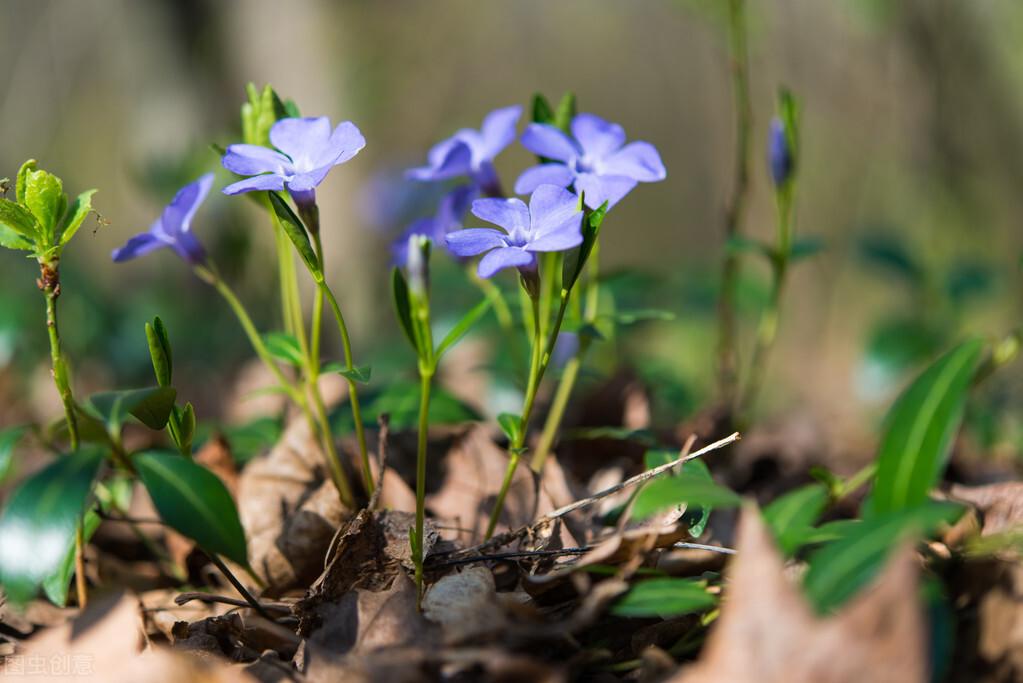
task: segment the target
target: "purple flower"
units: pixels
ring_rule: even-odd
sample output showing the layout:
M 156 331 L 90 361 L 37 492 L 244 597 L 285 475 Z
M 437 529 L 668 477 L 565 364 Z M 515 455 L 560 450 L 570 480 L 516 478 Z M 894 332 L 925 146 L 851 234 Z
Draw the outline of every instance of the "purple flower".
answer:
M 125 245 L 111 252 L 114 262 L 121 262 L 133 259 L 160 248 L 169 247 L 175 250 L 181 258 L 194 266 L 204 264 L 206 259 L 205 251 L 190 229 L 192 219 L 210 190 L 214 179 L 214 173 L 207 173 L 195 181 L 181 188 L 159 218 L 153 223 L 148 231 L 130 238 Z
M 287 118 L 279 120 L 271 127 L 269 138 L 276 150 L 257 145 L 245 144 L 229 145 L 222 161 L 225 168 L 239 175 L 253 176 L 225 187 L 223 193 L 230 195 L 252 191 L 279 191 L 287 189 L 300 207 L 313 205 L 315 201 L 315 187 L 321 183 L 332 168 L 353 158 L 365 145 L 365 139 L 357 127 L 349 121 L 340 123 L 332 132 L 328 117 L 313 118 Z
M 409 178 L 422 181 L 439 181 L 467 175 L 486 192 L 492 194 L 499 193 L 499 183 L 492 163 L 495 157 L 514 140 L 518 121 L 522 112 L 522 107 L 516 105 L 492 111 L 485 117 L 480 130 L 462 129 L 434 146 L 429 152 L 427 165 L 411 169 L 407 173 Z
M 535 252 L 563 251 L 578 246 L 583 240 L 581 229 L 582 216 L 578 196 L 556 185 L 544 184 L 535 189 L 530 199 L 529 207 L 519 199 L 484 198 L 473 201 L 472 212 L 476 217 L 504 228 L 506 232 L 487 228 L 464 229 L 446 235 L 448 249 L 457 256 L 467 257 L 487 252 L 478 265 L 479 277 L 489 278 L 501 269 L 512 266 L 528 270 L 536 266 Z
M 555 127 L 547 124 L 530 124 L 522 135 L 521 142 L 525 147 L 539 156 L 552 160 L 526 170 L 518 179 L 514 189 L 517 194 L 528 194 L 540 185 L 549 183 L 564 187 L 574 186 L 575 192 L 584 193 L 585 204 L 592 209 L 599 208 L 606 200 L 611 208 L 634 188 L 638 182 L 651 182 L 663 180 L 666 176 L 666 170 L 655 147 L 649 143 L 639 141 L 625 144 L 625 132 L 620 125 L 608 122 L 592 114 L 583 113 L 576 116 L 571 123 L 571 137 Z
M 784 124 L 778 117 L 771 120 L 768 143 L 768 160 L 772 178 L 776 187 L 780 187 L 790 180 L 794 167 L 794 160 Z
M 462 228 L 463 220 L 471 202 L 478 197 L 478 189 L 471 185 L 463 185 L 454 189 L 440 200 L 437 211 L 434 216 L 417 220 L 410 225 L 392 245 L 392 261 L 395 266 L 405 267 L 408 253 L 408 244 L 411 238 L 418 235 L 425 236 L 435 244 L 446 246 L 445 237 L 448 233 Z

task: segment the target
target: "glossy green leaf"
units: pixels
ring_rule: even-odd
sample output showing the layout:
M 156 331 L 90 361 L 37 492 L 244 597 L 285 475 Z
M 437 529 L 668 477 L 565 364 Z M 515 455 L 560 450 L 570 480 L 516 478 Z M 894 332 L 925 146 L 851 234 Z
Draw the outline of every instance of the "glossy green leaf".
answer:
M 693 471 L 684 469 L 681 473 L 673 476 L 659 476 L 645 486 L 642 492 L 636 499 L 632 512 L 633 519 L 642 520 L 664 510 L 684 504 L 688 506 L 698 506 L 708 508 L 729 508 L 738 506 L 742 503 L 740 495 Z
M 44 580 L 42 587 L 44 593 L 51 602 L 60 607 L 66 607 L 71 579 L 74 573 L 75 545 L 73 537 L 69 546 L 56 572 Z M 92 509 L 85 512 L 82 523 L 83 527 L 83 538 L 86 544 L 90 540 L 102 521 L 100 516 Z
M 933 363 L 897 398 L 885 421 L 885 432 L 881 442 L 874 487 L 866 508 L 869 514 L 883 514 L 915 506 L 925 501 L 930 491 L 937 483 L 946 463 L 953 439 L 961 422 L 968 390 L 985 346 L 983 340 L 971 339 L 959 345 Z
M 451 329 L 442 340 L 438 346 L 435 354 L 438 359 L 443 356 L 445 352 L 455 345 L 487 312 L 490 308 L 492 303 L 492 299 L 488 297 L 477 304 L 464 315 Z
M 509 413 L 505 412 L 498 415 L 497 420 L 502 431 L 511 443 L 516 443 L 520 435 L 521 419 L 517 414 Z
M 155 317 L 152 323 L 146 323 L 145 330 L 150 354 L 156 378 L 160 386 L 169 386 L 172 380 L 173 372 L 173 358 L 168 334 L 165 325 L 159 317 Z
M 37 161 L 34 159 L 29 159 L 23 163 L 18 172 L 16 180 L 16 199 L 19 204 L 24 204 L 25 200 L 28 174 L 37 169 Z
M 823 547 L 812 555 L 804 579 L 804 588 L 808 597 L 819 613 L 831 612 L 868 584 L 878 573 L 892 549 L 900 543 L 932 533 L 940 524 L 953 522 L 962 513 L 962 508 L 954 504 L 929 501 L 920 505 L 891 513 L 874 516 L 846 527 L 841 538 Z
M 392 291 L 396 314 L 406 336 L 415 351 L 419 353 L 412 319 L 411 306 L 407 282 L 400 268 L 394 268 L 392 272 Z
M 371 366 L 367 365 L 363 365 L 350 368 L 343 367 L 337 370 L 337 373 L 349 380 L 363 384 L 368 384 L 371 378 L 372 370 Z
M 218 553 L 243 566 L 248 566 L 246 540 L 233 499 L 221 480 L 207 469 L 176 454 L 151 451 L 133 456 L 133 462 L 162 520 L 176 531 L 193 540 L 206 551 Z
M 802 545 L 814 530 L 812 526 L 823 511 L 828 499 L 828 490 L 822 484 L 811 484 L 792 491 L 780 497 L 763 509 L 763 517 L 772 531 L 784 555 L 790 555 Z
M 56 230 L 65 213 L 67 206 L 67 199 L 64 193 L 61 180 L 55 176 L 43 170 L 34 170 L 27 173 L 25 184 L 24 206 L 30 210 L 37 220 L 45 240 L 45 245 L 50 246 L 56 244 Z
M 305 363 L 305 357 L 297 339 L 292 335 L 282 332 L 269 332 L 262 337 L 267 350 L 271 356 L 280 361 L 296 367 L 302 367 Z
M 11 473 L 15 448 L 27 431 L 27 427 L 23 426 L 15 426 L 0 430 L 0 484 L 2 484 Z
M 531 118 L 533 123 L 549 124 L 553 122 L 554 118 L 554 112 L 549 102 L 542 93 L 537 93 L 533 95 Z
M 622 617 L 656 617 L 667 618 L 705 611 L 717 605 L 717 598 L 706 591 L 706 582 L 702 580 L 666 577 L 643 580 L 634 584 L 626 594 L 612 605 L 610 610 L 612 614 Z
M 269 192 L 268 195 L 272 209 L 285 233 L 293 244 L 312 275 L 317 282 L 323 282 L 323 274 L 304 225 L 285 200 L 276 192 Z
M 32 249 L 41 237 L 41 229 L 34 215 L 25 208 L 7 199 L 0 199 L 0 244 L 8 248 L 19 249 Z
M 189 402 L 185 404 L 184 408 L 179 410 L 178 419 L 180 426 L 180 436 L 182 447 L 186 452 L 191 452 L 197 424 L 195 411 L 193 405 Z
M 110 433 L 119 433 L 126 419 L 130 415 L 135 417 L 149 428 L 159 430 L 165 427 L 176 399 L 176 390 L 171 387 L 152 387 L 142 389 L 107 392 L 91 395 L 84 406 L 85 410 L 97 419 L 103 422 Z
M 83 514 L 103 457 L 103 450 L 96 448 L 86 448 L 58 458 L 44 469 L 30 477 L 15 490 L 0 518 L 0 583 L 11 602 L 23 603 L 34 596 L 43 582 L 58 570 L 74 538 L 77 525 Z
M 68 209 L 56 240 L 61 246 L 66 245 L 72 238 L 81 226 L 88 215 L 92 210 L 91 197 L 97 191 L 94 189 L 79 194 Z
M 577 113 L 577 104 L 575 94 L 571 92 L 566 92 L 561 99 L 551 121 L 552 125 L 567 133 L 570 133 L 570 125 Z

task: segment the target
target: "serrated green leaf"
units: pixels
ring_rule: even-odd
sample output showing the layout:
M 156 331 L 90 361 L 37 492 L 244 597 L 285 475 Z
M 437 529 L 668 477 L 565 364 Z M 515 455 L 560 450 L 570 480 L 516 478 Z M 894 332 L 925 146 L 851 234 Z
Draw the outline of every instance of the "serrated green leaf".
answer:
M 0 517 L 0 581 L 9 600 L 21 604 L 32 598 L 45 580 L 56 572 L 73 542 L 78 523 L 83 514 L 103 457 L 103 450 L 96 448 L 85 448 L 67 455 L 60 456 L 52 463 L 26 480 L 16 489 Z
M 951 503 L 929 501 L 920 505 L 872 517 L 845 527 L 844 534 L 840 539 L 825 546 L 812 555 L 804 579 L 804 589 L 811 602 L 819 613 L 827 613 L 838 607 L 864 587 L 876 576 L 892 549 L 899 543 L 928 534 L 942 524 L 954 521 L 962 512 L 962 507 Z
M 151 387 L 142 389 L 106 392 L 91 395 L 83 407 L 91 415 L 104 423 L 109 433 L 118 434 L 128 416 L 132 415 L 148 427 L 155 430 L 159 430 L 165 427 L 176 398 L 176 390 L 171 387 Z
M 146 323 L 145 328 L 146 336 L 155 376 L 160 386 L 168 386 L 172 383 L 173 371 L 173 356 L 168 334 L 166 328 L 161 319 L 157 315 L 151 323 Z
M 502 431 L 511 443 L 516 443 L 520 435 L 521 417 L 515 414 L 506 412 L 498 415 L 497 420 Z
M 953 439 L 961 424 L 967 393 L 985 346 L 981 339 L 971 339 L 954 348 L 927 368 L 896 400 L 885 421 L 885 432 L 881 442 L 874 487 L 866 507 L 868 515 L 884 514 L 915 506 L 925 501 L 930 491 L 937 483 L 946 463 Z
M 645 519 L 657 513 L 683 504 L 708 508 L 730 508 L 739 506 L 742 501 L 738 494 L 697 473 L 683 469 L 680 474 L 673 476 L 663 476 L 656 478 L 645 486 L 643 491 L 636 499 L 632 512 L 633 518 L 637 520 Z
M 828 499 L 828 490 L 822 484 L 811 484 L 792 491 L 776 499 L 763 510 L 763 516 L 774 535 L 784 555 L 790 555 L 801 546 L 814 530 L 812 526 L 824 509 Z
M 0 484 L 2 484 L 10 474 L 12 470 L 14 452 L 17 444 L 22 438 L 27 430 L 27 426 L 15 426 L 4 429 L 0 432 Z
M 627 593 L 613 604 L 610 610 L 612 614 L 622 617 L 654 617 L 669 618 L 708 610 L 717 604 L 717 598 L 706 591 L 706 582 L 702 580 L 666 577 L 643 580 L 634 584 Z
M 317 282 L 323 282 L 323 274 L 303 223 L 278 192 L 268 192 L 271 207 L 285 233 L 296 249 L 312 275 Z
M 292 335 L 282 332 L 269 332 L 262 337 L 267 350 L 271 356 L 283 362 L 296 367 L 302 367 L 305 363 L 305 357 L 297 339 Z
M 370 381 L 372 370 L 371 366 L 366 365 L 349 368 L 342 368 L 336 372 L 339 374 L 349 380 L 363 384 L 368 384 Z
M 221 480 L 207 469 L 176 454 L 151 451 L 136 455 L 132 459 L 142 481 L 163 521 L 178 532 L 193 540 L 204 550 L 222 555 L 244 567 L 248 566 L 246 539 L 233 499 Z
M 91 199 L 96 190 L 92 189 L 84 192 L 78 195 L 67 211 L 62 225 L 57 238 L 58 243 L 62 246 L 67 244 L 81 226 L 88 215 L 92 210 Z
M 56 230 L 65 213 L 67 206 L 67 199 L 64 193 L 62 182 L 59 178 L 43 170 L 35 170 L 27 172 L 23 205 L 30 210 L 37 220 L 48 247 L 56 244 Z
M 66 607 L 71 578 L 74 573 L 75 547 L 74 537 L 70 545 L 56 572 L 44 580 L 42 587 L 44 593 L 51 602 L 60 607 Z M 87 544 L 101 524 L 101 517 L 93 510 L 87 510 L 83 518 L 83 540 Z
M 407 282 L 400 268 L 394 268 L 392 272 L 392 292 L 396 315 L 408 340 L 418 355 L 419 351 L 413 324 L 411 310 L 411 304 Z

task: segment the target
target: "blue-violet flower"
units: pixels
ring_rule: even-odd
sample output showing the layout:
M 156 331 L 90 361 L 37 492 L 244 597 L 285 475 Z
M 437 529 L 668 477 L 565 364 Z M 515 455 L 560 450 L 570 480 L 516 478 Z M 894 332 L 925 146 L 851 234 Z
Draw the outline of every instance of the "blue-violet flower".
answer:
M 496 156 L 515 139 L 517 124 L 522 112 L 522 107 L 517 105 L 494 110 L 485 117 L 480 130 L 461 129 L 452 136 L 436 144 L 428 153 L 428 165 L 411 169 L 407 173 L 409 178 L 422 181 L 440 181 L 466 175 L 486 193 L 492 195 L 501 194 L 498 179 L 492 163 Z
M 408 243 L 413 236 L 421 235 L 430 239 L 434 244 L 446 246 L 445 237 L 448 233 L 462 228 L 464 218 L 471 202 L 478 197 L 478 189 L 472 185 L 461 185 L 445 195 L 440 201 L 435 216 L 415 220 L 392 244 L 392 260 L 395 266 L 405 267 L 408 253 Z
M 160 248 L 169 247 L 175 250 L 179 256 L 193 266 L 205 264 L 206 258 L 205 250 L 190 230 L 192 219 L 212 187 L 214 173 L 208 173 L 180 189 L 148 231 L 132 237 L 121 247 L 112 251 L 112 257 L 115 262 L 123 262 L 146 254 Z
M 269 135 L 271 143 L 276 149 L 250 144 L 235 144 L 228 147 L 222 161 L 225 168 L 239 175 L 253 176 L 227 186 L 222 192 L 229 195 L 253 191 L 275 191 L 288 190 L 300 208 L 315 205 L 315 187 L 321 183 L 332 168 L 353 158 L 367 143 L 357 127 L 350 121 L 341 122 L 332 132 L 328 117 L 313 118 L 287 118 L 278 120 L 271 128 Z
M 776 117 L 771 120 L 768 142 L 768 160 L 772 179 L 776 187 L 782 187 L 791 177 L 794 166 L 794 161 L 785 126 L 781 119 Z
M 551 161 L 527 169 L 518 179 L 514 189 L 517 194 L 527 194 L 542 184 L 550 183 L 563 187 L 574 186 L 576 193 L 583 193 L 586 205 L 592 209 L 599 208 L 606 200 L 611 208 L 634 188 L 638 182 L 651 182 L 663 180 L 666 176 L 666 170 L 655 147 L 647 142 L 637 141 L 625 145 L 625 132 L 620 125 L 608 122 L 593 114 L 582 113 L 574 117 L 570 125 L 571 137 L 553 125 L 531 123 L 522 135 L 521 142 L 530 151 Z
M 476 217 L 504 228 L 506 232 L 487 228 L 470 228 L 449 233 L 446 237 L 448 248 L 455 256 L 467 257 L 487 252 L 478 265 L 479 277 L 489 278 L 504 267 L 516 267 L 523 271 L 535 269 L 537 252 L 564 251 L 578 246 L 582 241 L 581 225 L 583 214 L 579 205 L 579 198 L 571 192 L 555 185 L 546 184 L 538 187 L 531 196 L 529 206 L 518 199 L 483 198 L 472 202 L 472 212 Z

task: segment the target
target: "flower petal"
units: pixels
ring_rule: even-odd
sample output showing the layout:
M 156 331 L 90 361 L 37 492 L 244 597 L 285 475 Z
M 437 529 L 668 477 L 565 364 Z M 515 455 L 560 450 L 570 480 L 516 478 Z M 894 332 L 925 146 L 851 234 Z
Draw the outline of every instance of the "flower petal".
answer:
M 566 162 L 579 155 L 579 151 L 574 142 L 567 137 L 563 132 L 551 125 L 533 123 L 528 126 L 522 136 L 521 142 L 528 150 L 540 156 L 551 159 Z
M 291 161 L 281 153 L 263 146 L 246 144 L 233 144 L 228 147 L 221 161 L 224 168 L 237 174 L 250 176 L 265 173 L 290 173 L 292 166 Z
M 214 173 L 207 173 L 195 181 L 186 185 L 180 189 L 171 202 L 164 210 L 161 217 L 161 223 L 163 231 L 172 238 L 189 230 L 191 221 L 197 210 L 205 199 L 211 189 L 214 177 Z
M 438 229 L 447 232 L 461 228 L 466 214 L 472 201 L 478 197 L 478 189 L 470 184 L 457 187 L 442 198 L 439 203 L 435 219 L 438 225 Z
M 475 200 L 472 204 L 472 213 L 480 219 L 497 225 L 512 233 L 518 231 L 525 233 L 529 228 L 529 211 L 525 203 L 518 199 L 483 198 Z
M 647 142 L 638 141 L 630 143 L 618 151 L 604 159 L 602 170 L 604 174 L 609 175 L 624 176 L 642 182 L 653 182 L 662 180 L 666 178 L 666 170 L 655 147 Z
M 515 105 L 492 111 L 484 118 L 480 132 L 485 160 L 492 160 L 515 139 L 517 124 L 522 112 L 522 106 Z
M 290 157 L 297 170 L 307 171 L 314 167 L 319 154 L 328 146 L 331 135 L 330 120 L 326 117 L 288 118 L 278 120 L 271 128 L 269 135 L 272 144 Z
M 318 186 L 325 178 L 333 166 L 333 164 L 328 164 L 303 173 L 296 174 L 285 182 L 286 187 L 293 193 L 307 192 Z
M 554 185 L 545 184 L 538 187 L 533 193 L 530 199 L 530 236 L 534 239 L 542 237 L 560 228 L 568 221 L 573 220 L 577 223 L 581 221 L 582 211 L 579 205 L 579 198 L 573 193 L 561 187 Z
M 411 238 L 416 235 L 424 235 L 435 241 L 440 238 L 437 228 L 435 219 L 431 218 L 422 218 L 412 223 L 391 245 L 392 264 L 398 267 L 405 267 L 408 255 L 408 243 Z
M 563 251 L 579 246 L 583 240 L 581 229 L 582 212 L 577 216 L 567 220 L 542 236 L 530 241 L 526 246 L 529 251 L 540 252 Z
M 531 194 L 540 184 L 552 184 L 564 187 L 571 185 L 574 179 L 574 174 L 565 166 L 559 163 L 549 163 L 538 165 L 526 170 L 519 176 L 514 188 L 515 194 Z
M 583 194 L 586 206 L 592 209 L 597 209 L 607 200 L 610 208 L 614 206 L 638 184 L 636 180 L 622 176 L 599 176 L 595 174 L 581 174 L 576 178 L 575 185 L 576 190 Z
M 316 160 L 318 166 L 329 164 L 336 165 L 347 162 L 366 146 L 366 140 L 356 125 L 348 120 L 339 124 L 334 130 L 330 137 L 327 145 Z
M 280 191 L 284 189 L 284 181 L 281 176 L 274 174 L 265 174 L 247 178 L 227 186 L 222 190 L 223 194 L 229 195 L 233 195 L 251 191 Z
M 405 174 L 411 179 L 422 181 L 436 181 L 448 179 L 469 173 L 472 165 L 472 149 L 463 141 L 452 138 L 439 143 L 433 147 L 428 155 L 430 163 L 426 166 L 411 169 Z
M 115 262 L 124 262 L 144 255 L 157 249 L 168 246 L 168 244 L 156 236 L 151 232 L 145 232 L 132 237 L 122 246 L 112 251 L 112 260 Z
M 469 229 L 459 230 L 446 234 L 445 239 L 448 249 L 457 256 L 465 257 L 477 255 L 487 250 L 506 246 L 505 236 L 499 231 L 487 228 L 471 228 Z
M 204 249 L 200 243 L 191 232 L 184 232 L 175 237 L 174 241 L 170 245 L 178 254 L 183 259 L 187 262 L 196 265 L 203 263 L 206 259 L 206 254 Z
M 622 147 L 626 138 L 624 130 L 620 125 L 608 122 L 596 115 L 584 113 L 576 116 L 572 121 L 570 127 L 573 135 L 586 155 L 601 159 Z
M 504 247 L 492 250 L 482 258 L 478 266 L 478 275 L 483 278 L 489 278 L 505 267 L 519 267 L 532 265 L 535 261 L 535 256 L 528 252 L 516 247 Z

